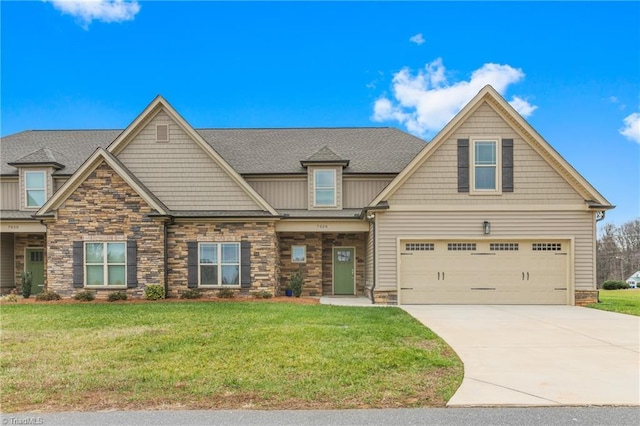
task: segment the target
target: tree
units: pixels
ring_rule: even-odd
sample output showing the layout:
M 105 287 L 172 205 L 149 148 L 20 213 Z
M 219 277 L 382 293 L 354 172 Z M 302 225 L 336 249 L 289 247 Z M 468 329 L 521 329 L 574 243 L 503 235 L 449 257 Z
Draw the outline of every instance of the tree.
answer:
M 600 235 L 596 243 L 597 259 L 597 275 L 598 285 L 605 281 L 610 279 L 619 280 L 625 280 L 636 271 L 640 270 L 640 219 L 636 219 L 625 223 L 619 227 L 612 224 L 606 224 L 602 227 Z

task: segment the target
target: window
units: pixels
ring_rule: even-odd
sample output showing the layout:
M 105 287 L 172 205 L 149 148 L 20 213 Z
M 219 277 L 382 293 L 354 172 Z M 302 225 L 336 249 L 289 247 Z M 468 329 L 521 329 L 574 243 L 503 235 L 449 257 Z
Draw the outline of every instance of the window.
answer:
M 448 251 L 476 251 L 476 243 L 448 243 L 447 247 Z
M 85 245 L 85 285 L 90 286 L 126 286 L 126 242 L 87 242 Z
M 305 263 L 306 261 L 306 246 L 302 245 L 297 245 L 299 246 L 292 246 L 291 257 L 292 262 L 295 263 Z
M 199 243 L 199 286 L 240 286 L 240 243 Z
M 336 206 L 336 170 L 314 170 L 314 205 L 320 207 L 331 207 Z
M 490 243 L 490 251 L 518 251 L 519 249 L 519 243 Z
M 408 251 L 433 251 L 434 249 L 434 243 L 406 243 L 405 246 L 405 250 Z
M 41 207 L 45 203 L 46 197 L 46 173 L 43 171 L 26 171 L 24 175 L 25 183 L 26 207 L 31 208 Z
M 562 244 L 560 243 L 533 243 L 532 246 L 532 251 L 562 251 Z
M 498 144 L 497 140 L 474 140 L 472 145 L 473 149 L 473 169 L 472 173 L 473 185 L 473 191 L 481 193 L 484 192 L 499 192 L 499 169 L 498 165 L 499 159 Z

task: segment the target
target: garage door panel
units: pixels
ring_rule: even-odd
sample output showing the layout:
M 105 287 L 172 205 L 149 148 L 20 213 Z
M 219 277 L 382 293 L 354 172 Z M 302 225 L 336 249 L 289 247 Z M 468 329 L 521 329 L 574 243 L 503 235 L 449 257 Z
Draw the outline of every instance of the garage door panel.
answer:
M 474 242 L 458 242 L 437 241 L 408 244 L 402 241 L 400 276 L 400 297 L 403 304 L 567 304 L 568 270 L 568 242 L 537 242 L 533 241 L 503 242 L 480 241 Z

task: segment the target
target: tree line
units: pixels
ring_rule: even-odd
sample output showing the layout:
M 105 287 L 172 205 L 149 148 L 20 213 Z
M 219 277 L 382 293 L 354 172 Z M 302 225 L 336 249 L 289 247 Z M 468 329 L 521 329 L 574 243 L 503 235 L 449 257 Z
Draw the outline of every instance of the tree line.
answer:
M 625 280 L 630 276 L 640 269 L 640 219 L 636 219 L 619 226 L 612 224 L 605 224 L 601 229 L 600 235 L 596 242 L 597 258 L 597 279 L 599 288 L 605 280 Z

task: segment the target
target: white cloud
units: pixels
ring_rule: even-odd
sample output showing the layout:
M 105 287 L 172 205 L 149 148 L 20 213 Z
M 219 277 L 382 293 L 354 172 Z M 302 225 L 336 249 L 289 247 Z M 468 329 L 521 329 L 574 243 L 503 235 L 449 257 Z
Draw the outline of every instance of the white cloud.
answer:
M 425 43 L 425 39 L 423 37 L 422 33 L 420 33 L 413 35 L 409 40 L 413 43 L 417 44 L 418 45 Z
M 140 10 L 140 6 L 136 0 L 129 1 L 119 0 L 48 0 L 57 9 L 76 18 L 81 26 L 87 29 L 91 22 L 95 20 L 107 23 L 128 21 L 133 20 L 135 16 Z
M 624 126 L 619 132 L 628 139 L 637 143 L 640 143 L 640 113 L 634 113 L 624 118 Z
M 375 102 L 372 119 L 376 121 L 397 121 L 406 127 L 408 131 L 422 137 L 431 136 L 444 127 L 460 109 L 472 99 L 488 83 L 501 94 L 512 84 L 521 81 L 525 75 L 522 70 L 506 65 L 488 63 L 473 72 L 469 80 L 450 83 L 442 59 L 438 58 L 414 74 L 406 67 L 395 74 L 392 82 L 393 100 L 383 96 Z M 510 103 L 522 116 L 528 116 L 537 108 L 522 98 L 514 96 Z

